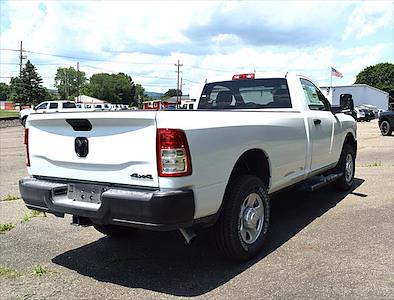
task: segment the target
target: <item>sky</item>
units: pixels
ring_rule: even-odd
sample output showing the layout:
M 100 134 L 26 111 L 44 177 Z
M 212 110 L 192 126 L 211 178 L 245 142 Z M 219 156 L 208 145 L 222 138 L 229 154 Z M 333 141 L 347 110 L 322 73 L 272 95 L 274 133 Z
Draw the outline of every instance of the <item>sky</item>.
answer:
M 179 58 L 184 95 L 188 93 L 190 87 L 216 76 L 224 77 L 239 73 L 287 71 L 298 71 L 308 76 L 321 86 L 330 84 L 331 66 L 344 74 L 342 78 L 333 78 L 333 85 L 353 84 L 357 74 L 366 67 L 381 62 L 394 62 L 394 27 L 393 23 L 394 1 L 189 1 L 10 1 L 0 0 L 0 82 L 9 82 L 10 77 L 19 75 L 19 53 L 20 41 L 23 41 L 24 54 L 37 67 L 46 87 L 52 88 L 57 67 L 76 67 L 77 62 L 88 77 L 95 73 L 128 73 L 135 82 L 142 84 L 146 91 L 164 92 L 171 88 L 176 88 L 176 64 Z

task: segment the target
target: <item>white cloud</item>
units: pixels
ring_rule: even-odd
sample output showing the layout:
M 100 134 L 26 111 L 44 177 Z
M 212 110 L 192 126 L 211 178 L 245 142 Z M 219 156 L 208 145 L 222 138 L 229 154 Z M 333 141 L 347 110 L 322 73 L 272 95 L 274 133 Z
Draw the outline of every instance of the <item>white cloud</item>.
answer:
M 130 74 L 136 82 L 153 86 L 147 90 L 162 91 L 176 86 L 175 64 L 179 58 L 183 64 L 182 73 L 186 89 L 194 81 L 198 82 L 208 76 L 219 74 L 230 75 L 236 72 L 292 70 L 301 70 L 322 82 L 329 79 L 329 67 L 334 66 L 343 72 L 350 73 L 359 71 L 368 63 L 378 63 L 387 51 L 387 47 L 376 47 L 354 44 L 355 36 L 367 37 L 372 35 L 392 21 L 388 15 L 387 2 L 374 6 L 371 2 L 323 1 L 229 1 L 225 2 L 211 1 L 104 1 L 100 2 L 64 1 L 2 1 L 2 13 L 10 23 L 1 27 L 0 48 L 18 48 L 20 39 L 25 44 L 23 49 L 83 58 L 97 58 L 104 61 L 85 61 L 80 58 L 80 67 L 89 76 L 98 72 L 124 72 Z M 28 57 L 37 67 L 47 87 L 52 87 L 56 69 L 60 66 L 75 66 L 78 60 L 27 53 Z M 0 62 L 18 62 L 18 52 L 0 51 Z M 0 76 L 18 75 L 19 65 L 1 65 Z M 345 42 L 337 42 L 344 29 Z M 48 66 L 43 64 L 53 63 L 58 65 Z M 343 18 L 349 15 L 349 21 Z
M 356 36 L 356 38 L 361 38 L 372 34 L 385 27 L 393 28 L 394 5 L 392 1 L 366 1 L 357 5 L 349 17 L 347 27 L 342 35 L 342 39 L 345 40 L 351 37 Z

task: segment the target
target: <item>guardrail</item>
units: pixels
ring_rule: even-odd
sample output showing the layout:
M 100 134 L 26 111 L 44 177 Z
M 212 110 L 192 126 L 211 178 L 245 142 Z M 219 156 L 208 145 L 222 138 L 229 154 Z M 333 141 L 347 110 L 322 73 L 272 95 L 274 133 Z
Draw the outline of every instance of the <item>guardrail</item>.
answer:
M 11 117 L 0 117 L 0 121 L 5 120 L 12 120 L 19 119 L 19 117 L 18 116 L 15 116 Z

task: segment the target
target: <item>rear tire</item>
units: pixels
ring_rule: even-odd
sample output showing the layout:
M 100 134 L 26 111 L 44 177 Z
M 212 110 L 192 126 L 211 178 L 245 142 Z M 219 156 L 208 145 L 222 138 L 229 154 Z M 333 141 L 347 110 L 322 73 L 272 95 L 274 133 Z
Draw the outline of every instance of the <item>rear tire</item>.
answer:
M 382 135 L 384 136 L 388 136 L 392 134 L 392 127 L 391 129 L 390 124 L 387 120 L 383 120 L 380 125 L 379 127 Z
M 130 227 L 120 226 L 109 224 L 107 225 L 93 224 L 93 226 L 96 230 L 105 235 L 112 237 L 120 237 L 129 235 L 135 231 L 136 229 Z
M 26 121 L 27 117 L 23 117 L 21 120 L 21 123 L 24 128 L 26 124 Z
M 239 260 L 249 260 L 259 253 L 263 246 L 269 228 L 270 210 L 269 198 L 263 183 L 258 177 L 247 175 L 242 175 L 235 179 L 225 197 L 220 217 L 214 228 L 215 238 L 218 248 L 223 254 L 229 258 Z
M 344 174 L 335 182 L 336 186 L 339 190 L 346 191 L 350 190 L 354 182 L 355 166 L 355 152 L 352 146 L 346 143 L 343 147 L 341 155 L 336 170 L 337 172 L 341 172 Z

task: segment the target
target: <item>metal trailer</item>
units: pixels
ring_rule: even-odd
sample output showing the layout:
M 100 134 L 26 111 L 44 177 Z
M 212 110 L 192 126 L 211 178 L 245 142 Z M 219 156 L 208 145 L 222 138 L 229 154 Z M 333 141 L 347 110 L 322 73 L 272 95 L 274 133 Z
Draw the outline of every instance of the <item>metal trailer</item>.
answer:
M 357 106 L 365 104 L 372 105 L 380 109 L 388 110 L 389 94 L 386 92 L 376 88 L 370 86 L 365 84 L 353 84 L 355 85 L 334 86 L 330 87 L 328 86 L 324 86 L 320 87 L 321 91 L 327 98 L 332 105 L 339 105 L 340 95 L 343 94 L 351 94 L 354 102 L 354 106 Z

